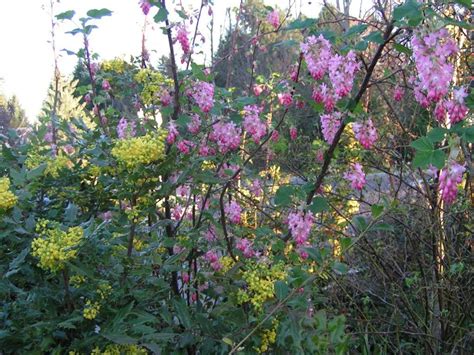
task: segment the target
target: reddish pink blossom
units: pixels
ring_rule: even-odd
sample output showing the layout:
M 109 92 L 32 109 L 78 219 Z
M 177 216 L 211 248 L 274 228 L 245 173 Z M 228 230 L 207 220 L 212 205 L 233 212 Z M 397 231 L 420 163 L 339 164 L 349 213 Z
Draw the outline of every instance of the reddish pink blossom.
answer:
M 172 144 L 175 142 L 176 138 L 179 134 L 179 133 L 175 124 L 174 121 L 170 121 L 168 125 L 168 132 L 167 139 L 166 139 L 168 144 Z
M 214 85 L 203 81 L 198 81 L 189 91 L 189 93 L 194 100 L 202 111 L 206 113 L 210 111 L 214 105 Z
M 291 105 L 293 101 L 292 95 L 288 92 L 284 92 L 286 93 L 279 93 L 278 96 L 279 103 L 284 106 L 287 107 L 291 106 Z
M 237 149 L 239 147 L 241 139 L 241 129 L 237 127 L 234 122 L 230 122 L 226 123 L 219 122 L 213 125 L 213 131 L 209 134 L 209 139 L 217 144 L 220 152 L 223 154 L 227 153 L 229 151 Z
M 253 87 L 253 91 L 254 95 L 258 97 L 263 92 L 265 87 L 263 87 L 265 86 L 261 84 L 259 85 L 254 85 Z
M 190 52 L 190 46 L 188 37 L 188 33 L 185 24 L 178 26 L 177 34 L 176 39 L 180 44 L 183 52 L 183 56 L 181 60 L 182 63 L 184 63 L 186 57 Z
M 330 114 L 324 114 L 320 116 L 321 122 L 321 127 L 324 139 L 327 143 L 332 144 L 336 134 L 339 129 L 341 125 L 342 120 L 342 116 L 340 112 L 334 112 Z
M 191 122 L 187 124 L 187 127 L 190 133 L 195 134 L 196 134 L 199 132 L 201 124 L 201 120 L 198 114 L 191 114 Z
M 287 221 L 288 226 L 292 236 L 294 239 L 297 245 L 301 245 L 305 243 L 309 237 L 314 221 L 314 217 L 312 213 L 308 210 L 306 213 L 299 211 L 293 212 L 289 214 Z
M 298 134 L 297 129 L 296 127 L 290 127 L 290 137 L 292 141 L 293 139 L 293 141 L 297 139 Z
M 122 139 L 126 138 L 133 137 L 136 135 L 135 123 L 134 121 L 128 122 L 126 118 L 122 117 L 119 121 L 118 125 L 117 126 L 117 132 L 118 138 Z
M 184 211 L 183 207 L 179 204 L 177 204 L 172 210 L 172 219 L 176 221 L 182 220 L 181 219 L 183 215 Z
M 400 102 L 402 100 L 404 93 L 404 91 L 401 87 L 397 85 L 394 90 L 393 95 L 393 97 L 396 102 Z
M 362 190 L 366 182 L 365 175 L 365 174 L 362 169 L 362 165 L 358 163 L 353 163 L 352 166 L 351 170 L 347 171 L 344 175 L 345 179 L 351 182 L 351 187 L 354 189 L 358 190 Z
M 222 269 L 222 265 L 219 260 L 219 258 L 216 252 L 214 251 L 207 251 L 204 257 L 207 262 L 209 262 L 209 263 L 214 271 L 218 271 Z
M 279 139 L 279 132 L 277 130 L 273 130 L 272 132 L 271 139 L 273 142 L 277 142 Z
M 240 205 L 234 200 L 231 200 L 224 208 L 224 210 L 227 216 L 227 217 L 231 223 L 238 224 L 241 222 L 241 217 L 242 209 Z
M 446 107 L 446 102 L 443 100 L 439 100 L 441 101 L 438 101 L 435 107 L 434 114 L 436 119 L 439 123 L 444 124 L 446 121 L 446 112 L 447 114 Z
M 84 99 L 86 103 L 90 103 L 92 102 L 91 95 L 92 94 L 88 93 L 84 96 Z
M 246 131 L 251 135 L 255 143 L 259 143 L 262 137 L 264 137 L 266 133 L 266 124 L 260 120 L 259 116 L 261 109 L 256 105 L 248 105 L 244 107 L 244 119 L 243 126 Z
M 104 79 L 102 82 L 102 89 L 106 91 L 109 91 L 111 88 L 111 86 L 108 80 Z
M 366 149 L 370 149 L 378 138 L 378 135 L 376 130 L 371 119 L 370 118 L 363 122 L 357 122 L 353 123 L 352 127 L 354 134 L 356 138 L 362 146 Z
M 159 99 L 162 105 L 165 107 L 169 106 L 172 101 L 172 97 L 170 94 L 168 90 L 164 89 L 159 93 Z
M 249 187 L 250 192 L 255 196 L 258 197 L 262 194 L 263 191 L 261 181 L 258 179 L 254 179 Z
M 462 87 L 453 91 L 453 99 L 449 100 L 446 104 L 446 108 L 448 112 L 449 119 L 452 124 L 459 122 L 464 119 L 467 114 L 469 110 L 465 103 L 465 99 L 468 95 L 465 87 Z
M 276 10 L 274 10 L 267 15 L 267 20 L 269 24 L 270 24 L 276 29 L 278 28 L 280 24 L 280 20 L 278 11 Z
M 183 154 L 188 154 L 190 153 L 190 149 L 194 148 L 195 144 L 192 142 L 188 140 L 182 140 L 178 142 L 176 146 L 177 146 L 178 150 Z
M 188 273 L 186 272 L 182 272 L 182 280 L 184 284 L 188 284 L 190 280 L 190 277 Z
M 316 80 L 321 80 L 328 69 L 328 66 L 332 55 L 331 50 L 331 45 L 321 34 L 319 37 L 313 36 L 309 36 L 300 46 L 304 56 L 309 71 L 312 77 Z
M 140 0 L 140 6 L 144 15 L 147 15 L 149 13 L 151 6 L 149 0 Z
M 236 248 L 241 251 L 246 258 L 250 258 L 254 256 L 255 256 L 255 252 L 252 247 L 252 243 L 253 244 L 250 240 L 246 238 L 241 238 L 243 239 L 239 239 L 236 244 Z
M 457 185 L 462 182 L 462 176 L 466 168 L 456 162 L 452 161 L 448 163 L 447 167 L 441 170 L 439 177 L 439 190 L 442 198 L 446 205 L 451 205 L 456 200 L 457 190 Z

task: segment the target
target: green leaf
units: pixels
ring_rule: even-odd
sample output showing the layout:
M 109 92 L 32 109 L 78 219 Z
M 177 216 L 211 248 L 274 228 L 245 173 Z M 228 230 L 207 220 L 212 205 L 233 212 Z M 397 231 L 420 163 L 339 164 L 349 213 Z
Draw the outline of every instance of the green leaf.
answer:
M 394 47 L 398 52 L 403 53 L 404 53 L 411 56 L 412 52 L 412 50 L 405 46 L 395 42 Z
M 441 128 L 438 127 L 434 128 L 427 133 L 427 138 L 433 143 L 439 142 L 443 140 L 447 131 L 448 130 Z
M 75 12 L 74 10 L 70 10 L 61 13 L 55 16 L 57 20 L 71 20 L 75 14 Z
M 187 329 L 191 328 L 191 319 L 186 303 L 181 299 L 179 300 L 174 300 L 173 303 L 177 316 L 183 326 Z
M 363 33 L 367 28 L 369 26 L 365 24 L 359 24 L 349 28 L 345 35 L 345 37 L 351 37 L 357 34 Z
M 65 210 L 65 219 L 68 223 L 72 223 L 76 220 L 78 211 L 78 206 L 73 203 L 69 202 L 69 203 Z
M 399 22 L 405 18 L 410 26 L 415 26 L 419 24 L 423 19 L 423 15 L 421 11 L 421 5 L 415 0 L 406 0 L 404 4 L 396 7 L 393 12 L 393 18 Z
M 11 168 L 10 169 L 10 176 L 12 179 L 14 185 L 22 185 L 25 181 L 25 177 L 26 177 L 24 173 L 16 170 L 17 169 Z
M 394 232 L 394 226 L 387 223 L 377 223 L 370 229 L 377 231 L 387 231 Z
M 296 189 L 292 186 L 285 185 L 287 186 L 281 186 L 277 191 L 275 195 L 274 201 L 277 206 L 286 206 L 290 204 L 292 200 L 291 198 L 294 194 Z
M 316 24 L 317 20 L 312 18 L 308 18 L 303 20 L 301 19 L 299 19 L 295 20 L 288 25 L 285 29 L 285 30 L 289 30 L 304 29 L 311 27 Z
M 289 292 L 289 288 L 286 282 L 279 280 L 275 282 L 274 287 L 276 297 L 280 300 L 282 300 L 287 296 Z
M 365 40 L 361 40 L 361 41 L 357 43 L 354 47 L 355 50 L 360 51 L 364 51 L 366 50 L 368 46 L 368 42 Z
M 385 43 L 381 33 L 379 31 L 375 31 L 373 32 L 372 32 L 368 35 L 364 37 L 365 40 L 371 42 L 373 42 L 379 44 Z
M 160 7 L 158 13 L 153 17 L 155 22 L 158 23 L 166 20 L 168 15 L 168 11 L 163 7 Z
M 416 168 L 427 168 L 430 164 L 440 169 L 445 165 L 446 157 L 445 153 L 442 150 L 438 149 L 437 150 L 425 151 L 417 151 L 413 160 L 413 166 Z
M 45 170 L 47 167 L 47 163 L 42 163 L 44 164 L 41 164 L 37 167 L 27 172 L 27 178 L 28 180 L 32 180 L 42 175 Z
M 382 205 L 373 204 L 371 207 L 371 211 L 373 219 L 374 218 L 378 218 L 382 213 L 384 209 L 384 206 Z
M 325 197 L 318 196 L 314 198 L 312 203 L 308 208 L 311 212 L 316 213 L 318 213 L 329 210 L 329 206 Z
M 92 9 L 87 12 L 87 16 L 88 16 L 95 19 L 99 19 L 105 16 L 110 16 L 112 13 L 113 12 L 108 9 L 104 8 L 100 9 Z
M 347 273 L 348 271 L 348 267 L 346 264 L 336 261 L 335 261 L 332 266 L 332 269 L 337 273 L 341 275 L 343 275 Z
M 470 143 L 474 143 L 474 126 L 470 126 L 472 127 L 467 127 L 462 129 L 461 131 L 462 135 L 461 134 L 462 139 Z
M 429 152 L 433 151 L 434 147 L 434 146 L 431 140 L 430 140 L 426 137 L 422 137 L 412 142 L 410 145 L 418 151 L 425 152 Z
M 27 247 L 21 251 L 12 261 L 9 265 L 9 272 L 10 272 L 15 269 L 18 269 L 20 265 L 24 262 L 25 257 L 27 256 L 30 251 L 30 247 Z M 9 275 L 5 275 L 6 277 L 11 275 L 10 273 Z
M 472 0 L 457 0 L 456 3 L 457 3 L 464 6 L 469 10 L 473 9 L 472 8 Z

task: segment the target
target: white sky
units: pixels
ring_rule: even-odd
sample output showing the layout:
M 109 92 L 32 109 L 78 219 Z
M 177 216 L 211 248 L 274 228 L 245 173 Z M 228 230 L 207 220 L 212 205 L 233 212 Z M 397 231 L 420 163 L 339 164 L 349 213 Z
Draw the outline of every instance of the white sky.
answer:
M 30 121 L 34 119 L 39 112 L 53 74 L 53 56 L 50 42 L 51 32 L 50 0 L 0 0 L 0 32 L 2 36 L 0 58 L 0 91 L 8 96 L 16 94 Z M 99 22 L 99 29 L 95 29 L 90 39 L 92 51 L 100 53 L 100 59 L 110 59 L 118 56 L 126 58 L 130 55 L 138 55 L 141 50 L 141 32 L 144 22 L 144 17 L 138 4 L 138 0 L 61 0 L 59 4 L 55 4 L 55 14 L 72 9 L 76 11 L 76 17 L 84 16 L 89 9 L 98 8 L 107 8 L 114 12 L 112 16 L 102 18 Z M 147 31 L 147 46 L 150 51 L 156 51 L 152 59 L 167 53 L 167 42 L 158 27 L 153 24 L 155 9 L 148 15 L 149 23 Z M 76 51 L 82 46 L 80 35 L 73 36 L 64 33 L 73 28 L 69 21 L 58 24 L 56 31 L 56 44 L 58 51 L 64 48 Z M 238 6 L 240 0 L 214 0 L 215 28 L 215 47 L 221 27 L 224 23 L 226 8 Z M 295 0 L 306 16 L 316 17 L 321 7 L 321 1 Z M 61 73 L 66 75 L 71 74 L 77 59 L 62 52 L 59 63 Z M 267 4 L 284 8 L 288 6 L 288 0 L 265 0 Z M 201 20 L 200 29 L 205 34 L 210 19 L 206 12 Z M 182 0 L 183 4 L 197 9 L 201 0 Z M 371 1 L 355 0 L 353 6 L 354 13 L 358 13 L 360 1 L 371 4 Z M 335 4 L 335 0 L 327 2 Z

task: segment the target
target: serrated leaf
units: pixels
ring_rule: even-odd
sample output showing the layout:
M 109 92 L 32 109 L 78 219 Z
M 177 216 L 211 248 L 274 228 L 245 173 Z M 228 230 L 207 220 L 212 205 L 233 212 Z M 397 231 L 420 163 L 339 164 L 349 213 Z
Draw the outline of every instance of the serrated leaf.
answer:
M 287 296 L 289 292 L 289 288 L 286 282 L 279 280 L 275 282 L 274 287 L 276 297 L 280 300 L 282 300 Z
M 72 19 L 75 14 L 75 12 L 74 10 L 70 10 L 61 13 L 55 16 L 57 20 L 68 20 Z
M 442 150 L 438 149 L 437 150 L 425 151 L 417 151 L 413 160 L 413 165 L 415 168 L 419 168 L 426 169 L 430 164 L 440 169 L 445 165 L 446 157 L 445 153 Z
M 106 8 L 101 8 L 103 9 L 92 9 L 87 12 L 87 16 L 88 16 L 95 19 L 99 19 L 105 16 L 110 16 L 112 13 L 112 11 Z
M 412 142 L 410 145 L 418 151 L 425 152 L 429 152 L 433 151 L 434 147 L 433 143 L 426 137 L 422 137 Z
M 329 206 L 325 197 L 318 196 L 314 198 L 312 203 L 311 204 L 308 208 L 311 212 L 316 213 L 318 213 L 329 210 Z
M 286 206 L 290 204 L 292 200 L 292 196 L 295 192 L 295 191 L 294 187 L 290 186 L 281 186 L 277 191 L 275 195 L 274 202 L 276 205 L 281 206 Z
M 443 140 L 446 132 L 447 132 L 447 130 L 443 128 L 435 127 L 437 128 L 434 128 L 427 133 L 427 138 L 433 143 L 439 142 Z

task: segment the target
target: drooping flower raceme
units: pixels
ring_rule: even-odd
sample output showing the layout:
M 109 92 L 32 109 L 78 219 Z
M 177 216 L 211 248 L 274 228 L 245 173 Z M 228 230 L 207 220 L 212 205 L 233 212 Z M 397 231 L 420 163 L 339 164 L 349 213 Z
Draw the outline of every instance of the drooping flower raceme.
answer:
M 172 121 L 170 121 L 168 125 L 168 132 L 166 140 L 168 144 L 172 144 L 175 142 L 176 138 L 179 134 L 179 132 L 177 129 L 176 124 Z
M 453 90 L 453 99 L 449 100 L 445 104 L 451 124 L 454 124 L 464 119 L 468 112 L 468 108 L 465 104 L 465 99 L 468 95 L 467 91 L 465 87 L 462 87 L 456 90 Z
M 342 114 L 339 112 L 332 112 L 334 113 L 325 114 L 321 115 L 321 127 L 324 139 L 327 143 L 332 144 L 336 134 L 339 129 L 341 125 L 342 118 Z
M 442 198 L 446 205 L 451 205 L 455 201 L 457 193 L 457 185 L 462 182 L 462 176 L 465 170 L 465 167 L 453 161 L 451 161 L 446 168 L 442 169 L 439 176 L 439 190 Z
M 291 93 L 287 92 L 283 93 L 279 93 L 278 96 L 279 103 L 284 106 L 288 108 L 292 104 L 293 100 Z
M 227 153 L 229 151 L 237 149 L 239 147 L 241 139 L 240 137 L 241 133 L 241 129 L 237 127 L 234 122 L 230 122 L 226 123 L 219 122 L 213 125 L 213 131 L 209 134 L 209 139 L 217 144 L 220 152 L 223 154 Z
M 198 81 L 189 91 L 190 96 L 192 97 L 202 111 L 206 113 L 210 111 L 214 105 L 214 85 L 203 81 Z
M 230 221 L 235 224 L 239 224 L 241 220 L 241 216 L 242 210 L 241 206 L 234 200 L 231 200 L 224 208 L 225 213 Z
M 190 46 L 188 37 L 188 33 L 185 24 L 178 26 L 176 40 L 180 43 L 182 51 L 183 51 L 183 56 L 181 60 L 182 63 L 184 63 L 187 55 L 190 53 Z
M 187 124 L 187 127 L 190 133 L 195 134 L 196 134 L 199 132 L 201 124 L 201 120 L 198 114 L 192 114 L 191 117 L 191 122 Z
M 363 147 L 367 149 L 370 149 L 378 138 L 377 132 L 375 128 L 371 119 L 370 118 L 364 122 L 357 122 L 353 123 L 352 127 L 354 134 L 356 138 Z
M 236 244 L 236 248 L 241 251 L 246 258 L 250 258 L 254 256 L 255 256 L 255 252 L 252 247 L 252 243 L 249 239 L 245 238 L 241 238 L 243 239 L 239 239 Z
M 344 175 L 345 179 L 351 182 L 351 187 L 356 190 L 362 190 L 366 182 L 365 174 L 362 169 L 362 165 L 358 163 L 353 163 L 352 166 L 351 170 L 347 171 Z
M 328 69 L 329 62 L 332 56 L 331 50 L 331 46 L 330 42 L 321 35 L 319 37 L 313 36 L 308 37 L 305 42 L 301 43 L 300 47 L 307 65 L 309 71 L 312 77 L 316 80 L 321 80 Z
M 424 36 L 415 35 L 412 40 L 413 54 L 418 75 L 418 81 L 415 82 L 415 99 L 421 104 L 426 107 L 427 102 L 431 102 L 435 103 L 442 99 L 448 92 L 450 83 L 453 76 L 454 68 L 452 64 L 448 62 L 448 58 L 458 51 L 456 44 L 449 34 L 444 28 Z
M 278 11 L 276 10 L 274 10 L 268 14 L 267 17 L 267 21 L 276 29 L 278 28 L 280 24 L 280 20 Z
M 293 127 L 290 128 L 290 137 L 292 141 L 293 139 L 293 141 L 297 139 L 298 135 L 298 133 L 297 128 L 293 126 Z
M 151 7 L 149 0 L 140 0 L 140 6 L 144 15 L 146 15 L 148 14 Z
M 244 107 L 244 121 L 243 125 L 245 130 L 251 135 L 255 143 L 259 143 L 261 139 L 266 133 L 266 124 L 260 120 L 259 116 L 260 112 L 260 108 L 255 105 L 248 105 Z
M 305 243 L 309 237 L 310 232 L 314 222 L 314 218 L 313 214 L 309 211 L 305 213 L 300 211 L 296 212 L 293 212 L 288 215 L 287 223 L 292 236 L 294 239 L 297 245 L 301 245 Z
M 122 139 L 127 138 L 134 137 L 136 133 L 135 127 L 135 123 L 134 121 L 128 122 L 126 118 L 122 117 L 119 121 L 118 125 L 117 126 L 117 132 L 118 138 Z

